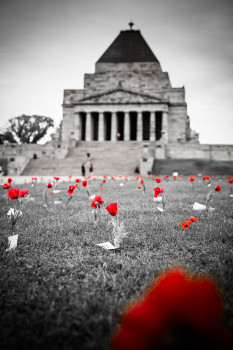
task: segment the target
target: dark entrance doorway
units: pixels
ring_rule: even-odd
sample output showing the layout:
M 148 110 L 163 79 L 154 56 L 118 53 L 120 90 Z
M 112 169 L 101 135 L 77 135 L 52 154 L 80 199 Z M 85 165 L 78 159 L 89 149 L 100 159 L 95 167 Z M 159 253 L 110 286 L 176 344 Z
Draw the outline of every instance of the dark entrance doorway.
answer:
M 96 112 L 92 112 L 91 115 L 91 140 L 97 141 L 98 139 L 98 130 L 99 114 Z
M 130 112 L 130 140 L 137 140 L 137 112 Z
M 162 113 L 163 112 L 160 111 L 156 112 L 156 139 L 157 141 L 161 139 L 162 123 Z
M 105 112 L 104 115 L 104 140 L 111 140 L 111 113 L 109 112 Z
M 81 133 L 81 140 L 85 140 L 86 128 L 86 114 L 85 112 L 81 112 L 80 115 L 80 121 L 81 127 L 80 125 Z
M 150 112 L 143 112 L 143 140 L 149 140 L 150 138 Z
M 124 112 L 117 112 L 117 140 L 121 141 L 124 140 Z

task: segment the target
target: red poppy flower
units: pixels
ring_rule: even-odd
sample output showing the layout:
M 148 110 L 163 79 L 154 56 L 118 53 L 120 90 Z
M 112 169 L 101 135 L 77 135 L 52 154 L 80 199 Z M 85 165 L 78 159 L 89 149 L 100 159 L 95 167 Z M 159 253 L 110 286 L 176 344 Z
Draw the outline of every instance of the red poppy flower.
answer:
M 110 203 L 106 208 L 106 209 L 112 216 L 116 216 L 118 210 L 117 207 L 117 203 Z
M 37 177 L 32 177 L 32 181 L 33 180 L 37 181 Z
M 54 177 L 54 178 L 57 182 L 60 178 L 61 177 Z
M 168 175 L 164 175 L 165 178 L 168 178 L 170 176 Z
M 8 196 L 12 199 L 14 199 L 18 198 L 19 194 L 19 188 L 17 189 L 12 188 L 12 190 L 11 188 L 8 192 Z
M 198 221 L 198 218 L 196 218 L 193 216 L 192 216 L 188 218 L 190 221 L 194 222 Z
M 118 187 L 115 186 L 112 188 L 116 189 Z
M 192 343 L 192 348 L 199 349 L 229 349 L 233 348 L 233 343 L 232 332 L 226 332 L 221 326 L 221 320 L 224 312 L 222 299 L 217 287 L 213 281 L 206 277 L 194 277 L 188 273 L 177 269 L 173 269 L 161 275 L 151 286 L 149 290 L 144 294 L 140 300 L 127 308 L 123 316 L 120 326 L 113 336 L 110 348 L 112 350 L 130 350 L 169 349 L 188 349 Z
M 91 207 L 95 208 L 95 209 L 99 208 L 100 210 L 100 208 L 104 203 L 103 198 L 99 196 L 96 196 L 93 201 L 91 205 Z M 97 206 L 96 204 L 97 202 Z
M 29 192 L 29 190 L 24 189 L 22 190 L 21 190 L 19 195 L 21 196 L 19 197 L 25 197 Z
M 195 181 L 195 178 L 192 176 L 191 175 L 189 181 L 191 182 Z
M 7 189 L 11 188 L 11 185 L 9 183 L 5 183 L 3 186 L 3 189 Z
M 191 224 L 191 223 L 189 220 L 188 222 L 184 221 L 183 222 L 181 225 L 182 228 L 184 229 L 188 228 Z
M 47 183 L 47 187 L 50 188 L 52 188 L 52 184 L 51 183 Z
M 115 178 L 114 176 L 111 177 L 113 181 Z
M 142 180 L 141 178 L 140 183 L 143 184 L 144 182 L 143 178 Z
M 221 191 L 221 188 L 218 184 L 215 188 L 215 191 Z
M 71 195 L 72 195 L 74 190 L 75 190 L 76 186 L 74 185 L 70 185 L 67 191 L 68 194 Z
M 85 179 L 83 182 L 82 180 L 82 185 L 83 187 L 87 187 L 87 181 Z
M 159 194 L 161 191 L 162 190 L 158 187 L 154 187 L 156 188 L 153 188 L 154 192 L 154 197 L 157 198 Z M 163 190 L 162 193 L 164 190 L 163 188 Z
M 137 175 L 136 179 L 138 180 L 140 177 L 140 175 Z
M 204 175 L 203 180 L 210 180 L 210 177 L 209 176 L 205 176 Z
M 79 183 L 80 181 L 80 179 L 78 178 L 74 180 L 76 181 L 74 182 Z
M 143 188 L 141 186 L 137 186 L 138 190 L 139 189 Z
M 102 179 L 102 183 L 106 183 L 106 182 L 105 178 L 103 181 Z
M 158 184 L 159 182 L 160 184 L 161 180 L 160 178 L 156 178 L 155 180 Z
M 8 183 L 11 183 L 13 181 L 12 178 L 8 178 Z
M 233 178 L 229 178 L 228 183 L 231 184 L 233 183 Z

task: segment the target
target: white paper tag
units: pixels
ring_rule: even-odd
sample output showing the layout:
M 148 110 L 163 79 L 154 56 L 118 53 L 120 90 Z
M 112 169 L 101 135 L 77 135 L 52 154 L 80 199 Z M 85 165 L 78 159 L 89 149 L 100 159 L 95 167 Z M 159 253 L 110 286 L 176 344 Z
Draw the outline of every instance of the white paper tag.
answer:
M 230 194 L 230 197 L 233 197 L 233 194 Z
M 16 215 L 21 216 L 22 215 L 22 211 L 19 211 L 13 208 L 10 208 L 10 209 L 7 214 L 9 216 L 14 215 L 12 216 Z
M 211 187 L 211 184 L 208 184 L 207 187 Z
M 54 204 L 58 205 L 61 204 L 61 201 L 54 201 Z
M 89 199 L 92 200 L 96 197 L 94 193 L 93 195 L 90 196 Z
M 156 208 L 161 212 L 165 211 L 162 209 L 163 208 L 158 207 Z
M 162 202 L 162 197 L 159 197 L 155 198 L 154 196 L 154 202 Z
M 59 190 L 54 190 L 50 192 L 53 193 L 54 193 L 54 194 L 62 192 Z
M 125 185 L 122 183 L 120 183 L 119 186 L 121 186 L 121 187 Z
M 178 172 L 173 172 L 173 176 L 178 177 Z
M 118 249 L 109 242 L 103 242 L 105 243 L 96 244 L 96 245 L 101 247 L 107 250 Z
M 9 236 L 8 239 L 8 243 L 9 247 L 5 250 L 8 251 L 16 247 L 17 246 L 18 234 L 17 235 Z
M 193 206 L 193 210 L 206 210 L 206 206 L 202 204 L 195 202 Z

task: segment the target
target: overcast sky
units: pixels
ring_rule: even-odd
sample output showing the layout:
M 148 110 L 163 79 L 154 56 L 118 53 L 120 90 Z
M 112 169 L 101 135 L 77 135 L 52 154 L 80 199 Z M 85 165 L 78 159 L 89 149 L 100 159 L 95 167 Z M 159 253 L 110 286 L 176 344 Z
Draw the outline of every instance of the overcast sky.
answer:
M 57 126 L 62 119 L 63 89 L 83 89 L 84 73 L 93 73 L 95 63 L 122 30 L 128 29 L 128 23 L 131 19 L 135 24 L 134 29 L 140 29 L 144 38 L 160 62 L 163 70 L 168 72 L 173 87 L 185 86 L 188 111 L 191 121 L 191 127 L 200 133 L 200 143 L 217 143 L 233 144 L 233 1 L 199 0 L 0 0 L 0 125 L 5 124 L 9 118 L 24 114 L 35 114 L 48 116 L 54 119 Z

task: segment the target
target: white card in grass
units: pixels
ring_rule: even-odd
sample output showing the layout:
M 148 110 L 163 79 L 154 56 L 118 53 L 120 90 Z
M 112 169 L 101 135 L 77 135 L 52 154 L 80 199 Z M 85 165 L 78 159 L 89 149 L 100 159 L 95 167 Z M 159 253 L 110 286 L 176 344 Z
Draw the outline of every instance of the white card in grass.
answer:
M 195 202 L 193 206 L 193 210 L 206 210 L 206 206 L 202 204 Z
M 176 177 L 178 177 L 178 172 L 173 172 L 173 176 Z
M 9 236 L 8 239 L 8 243 L 9 247 L 5 250 L 8 251 L 16 247 L 17 247 L 18 235 L 17 233 L 17 235 Z
M 90 196 L 89 199 L 92 200 L 96 197 L 94 193 L 93 195 Z
M 120 183 L 119 186 L 121 186 L 121 187 L 125 185 L 122 183 Z
M 61 203 L 61 201 L 54 201 L 55 206 L 56 205 L 60 205 Z
M 230 194 L 230 197 L 233 197 L 233 194 Z
M 161 212 L 165 211 L 162 209 L 164 208 L 157 207 L 157 209 Z
M 162 197 L 159 197 L 155 198 L 154 196 L 154 202 L 162 202 Z
M 53 193 L 54 193 L 54 194 L 62 192 L 59 190 L 54 190 L 50 192 Z
M 211 184 L 208 184 L 207 187 L 211 187 Z
M 117 249 L 115 248 L 117 247 L 113 246 L 110 242 L 103 242 L 105 243 L 96 244 L 96 245 L 101 247 L 107 250 Z

